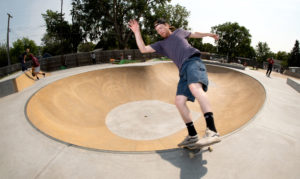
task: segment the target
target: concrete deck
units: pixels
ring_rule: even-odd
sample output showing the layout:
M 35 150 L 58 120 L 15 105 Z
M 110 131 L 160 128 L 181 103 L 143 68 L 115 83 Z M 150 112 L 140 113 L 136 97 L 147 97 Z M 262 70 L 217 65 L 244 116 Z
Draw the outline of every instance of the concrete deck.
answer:
M 33 85 L 18 93 L 13 94 L 0 99 L 0 141 L 1 145 L 0 152 L 0 178 L 128 178 L 228 178 L 298 178 L 300 174 L 300 120 L 299 116 L 300 106 L 300 94 L 292 88 L 286 84 L 286 79 L 276 77 L 268 78 L 262 73 L 250 70 L 240 71 L 258 80 L 264 87 L 266 91 L 266 100 L 263 106 L 251 121 L 237 130 L 224 137 L 221 143 L 215 145 L 212 153 L 204 151 L 200 153 L 194 158 L 190 159 L 186 150 L 174 149 L 166 151 L 146 152 L 124 152 L 104 151 L 82 148 L 66 143 L 60 142 L 45 135 L 32 126 L 26 118 L 26 105 L 29 98 L 40 89 L 60 79 L 84 72 L 102 69 L 109 67 L 118 67 L 115 65 L 101 65 L 89 66 L 53 72 L 51 76 L 40 80 Z M 142 64 L 133 64 L 137 66 Z

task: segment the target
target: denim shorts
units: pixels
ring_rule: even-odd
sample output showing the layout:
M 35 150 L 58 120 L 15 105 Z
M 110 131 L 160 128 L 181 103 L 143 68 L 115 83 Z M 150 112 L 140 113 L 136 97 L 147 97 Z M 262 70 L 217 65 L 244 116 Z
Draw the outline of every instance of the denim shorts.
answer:
M 206 92 L 208 89 L 208 78 L 206 68 L 202 61 L 199 57 L 194 57 L 187 59 L 183 64 L 180 70 L 180 79 L 178 83 L 176 95 L 183 95 L 187 97 L 189 102 L 190 101 L 194 102 L 195 98 L 192 94 L 188 86 L 192 83 L 201 83 L 204 91 Z

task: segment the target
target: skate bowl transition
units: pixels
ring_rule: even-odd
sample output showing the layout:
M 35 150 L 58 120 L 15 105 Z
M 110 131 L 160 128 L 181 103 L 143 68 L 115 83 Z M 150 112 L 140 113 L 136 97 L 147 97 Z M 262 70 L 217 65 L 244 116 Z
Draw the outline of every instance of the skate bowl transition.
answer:
M 178 68 L 172 63 L 160 63 L 153 65 L 116 67 L 82 73 L 56 81 L 39 90 L 28 101 L 26 107 L 26 114 L 28 119 L 33 126 L 46 135 L 59 141 L 81 147 L 106 151 L 127 151 L 132 152 L 165 150 L 177 148 L 177 144 L 187 135 L 185 126 L 174 104 L 178 79 Z M 223 136 L 239 129 L 252 119 L 262 106 L 266 96 L 264 87 L 252 77 L 232 69 L 206 64 L 210 83 L 207 94 L 214 112 L 215 123 L 219 133 Z M 198 102 L 188 103 L 197 131 L 202 136 L 206 126 Z

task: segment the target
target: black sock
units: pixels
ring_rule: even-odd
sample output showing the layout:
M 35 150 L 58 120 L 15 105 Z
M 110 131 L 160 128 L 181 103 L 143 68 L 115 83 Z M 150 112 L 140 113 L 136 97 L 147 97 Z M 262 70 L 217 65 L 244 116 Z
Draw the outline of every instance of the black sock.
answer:
M 208 112 L 204 114 L 204 115 L 206 122 L 207 128 L 208 128 L 213 131 L 216 132 L 217 132 L 216 128 L 215 127 L 214 121 L 213 114 L 212 112 Z
M 188 130 L 189 136 L 193 136 L 197 135 L 197 133 L 194 127 L 193 122 L 189 122 L 191 123 L 186 123 L 187 128 Z

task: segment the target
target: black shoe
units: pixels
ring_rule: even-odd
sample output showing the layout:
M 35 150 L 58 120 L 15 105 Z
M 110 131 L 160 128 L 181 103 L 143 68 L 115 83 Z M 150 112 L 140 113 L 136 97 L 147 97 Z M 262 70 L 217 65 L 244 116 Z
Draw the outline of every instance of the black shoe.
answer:
M 45 73 L 43 73 L 43 77 L 45 78 Z

